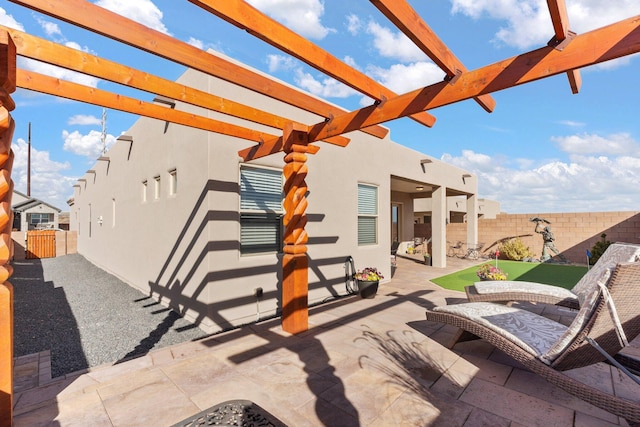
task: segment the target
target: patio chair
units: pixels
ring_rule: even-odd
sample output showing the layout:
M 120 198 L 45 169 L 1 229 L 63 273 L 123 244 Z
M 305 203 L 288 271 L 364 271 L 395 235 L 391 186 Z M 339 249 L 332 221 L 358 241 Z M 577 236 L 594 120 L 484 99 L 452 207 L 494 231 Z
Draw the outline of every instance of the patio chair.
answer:
M 626 419 L 630 425 L 640 426 L 640 403 L 609 394 L 569 376 L 562 371 L 588 366 L 605 361 L 611 362 L 640 386 L 640 380 L 613 358 L 640 333 L 640 307 L 637 302 L 637 297 L 640 293 L 640 262 L 618 264 L 610 275 L 604 272 L 593 291 L 585 296 L 584 302 L 571 325 L 567 326 L 526 310 L 489 302 L 473 302 L 437 307 L 426 312 L 426 320 L 453 325 L 460 328 L 450 347 L 458 342 L 480 337 L 487 341 L 523 365 L 529 370 L 566 391 L 596 406 Z M 640 396 L 640 389 L 635 396 Z
M 496 302 L 525 301 L 552 304 L 578 309 L 586 293 L 590 292 L 604 271 L 613 268 L 618 262 L 631 262 L 640 259 L 640 244 L 612 243 L 598 260 L 596 264 L 587 272 L 571 290 L 552 285 L 523 281 L 483 281 L 477 282 L 473 285 L 464 288 L 469 301 L 485 301 Z
M 391 247 L 391 255 L 392 265 L 395 266 L 397 265 L 397 253 L 400 243 L 399 241 L 393 241 Z

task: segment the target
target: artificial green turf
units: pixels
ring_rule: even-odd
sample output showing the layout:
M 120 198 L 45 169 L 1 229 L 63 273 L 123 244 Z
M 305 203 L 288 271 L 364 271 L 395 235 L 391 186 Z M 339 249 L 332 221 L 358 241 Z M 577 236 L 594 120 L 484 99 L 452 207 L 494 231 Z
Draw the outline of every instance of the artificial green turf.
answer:
M 536 282 L 559 286 L 570 289 L 587 273 L 587 266 L 560 265 L 558 264 L 536 263 L 502 260 L 498 260 L 498 267 L 508 274 L 508 280 L 514 280 Z M 451 290 L 464 291 L 464 287 L 471 285 L 479 280 L 476 273 L 480 265 L 479 265 L 431 280 L 442 287 Z M 496 264 L 495 260 L 486 262 L 494 265 Z

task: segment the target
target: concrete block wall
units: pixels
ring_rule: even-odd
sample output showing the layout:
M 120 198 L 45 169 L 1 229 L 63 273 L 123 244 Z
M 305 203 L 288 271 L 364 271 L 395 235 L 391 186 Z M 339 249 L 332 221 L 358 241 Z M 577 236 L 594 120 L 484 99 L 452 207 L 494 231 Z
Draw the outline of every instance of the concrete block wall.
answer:
M 543 245 L 543 240 L 541 235 L 534 232 L 535 224 L 529 220 L 533 217 L 540 217 L 550 221 L 549 225 L 556 239 L 555 244 L 559 251 L 570 261 L 574 263 L 586 263 L 586 251 L 591 249 L 595 243 L 601 239 L 601 234 L 606 233 L 606 240 L 617 242 L 640 243 L 640 211 L 625 211 L 621 212 L 552 213 L 518 214 L 500 214 L 494 219 L 479 219 L 478 241 L 484 244 L 482 252 L 486 254 L 493 253 L 504 239 L 519 237 L 533 252 L 536 258 L 540 258 Z M 452 242 L 461 241 L 466 243 L 466 224 L 452 224 L 447 224 L 447 241 Z

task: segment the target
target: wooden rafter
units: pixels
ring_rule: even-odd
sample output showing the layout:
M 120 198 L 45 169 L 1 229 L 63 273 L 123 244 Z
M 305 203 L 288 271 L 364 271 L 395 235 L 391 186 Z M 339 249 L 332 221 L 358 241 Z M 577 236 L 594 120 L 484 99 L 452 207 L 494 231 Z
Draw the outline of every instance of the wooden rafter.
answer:
M 416 12 L 409 4 L 404 1 L 390 0 L 370 0 L 387 18 L 446 73 L 446 79 L 454 83 L 458 75 L 467 71 L 466 67 L 462 63 L 441 40 Z M 474 98 L 478 104 L 482 106 L 488 112 L 492 112 L 495 107 L 495 100 L 489 95 L 480 95 Z
M 366 75 L 341 61 L 323 49 L 267 16 L 242 0 L 188 0 L 191 2 L 208 11 L 218 17 L 246 31 L 267 43 L 317 69 L 357 91 L 362 93 L 378 101 L 395 96 L 395 93 Z M 420 112 L 409 117 L 431 128 L 435 122 L 435 117 L 425 112 Z
M 277 140 L 277 136 L 245 128 L 217 120 L 165 107 L 109 92 L 18 68 L 16 85 L 18 87 L 99 106 L 165 121 L 253 141 L 260 142 L 267 138 Z
M 565 1 L 563 0 L 547 0 L 547 2 L 554 30 L 555 38 L 556 43 L 560 44 L 572 35 L 569 28 L 569 21 Z M 572 93 L 578 94 L 581 86 L 581 78 L 579 70 L 568 70 L 567 73 Z
M 0 25 L 0 30 L 8 31 L 16 46 L 17 54 L 26 57 L 44 62 L 151 93 L 188 103 L 200 107 L 282 130 L 291 120 L 238 103 L 165 79 L 74 49 L 33 36 L 23 32 Z M 349 138 L 338 136 L 325 141 L 341 146 L 347 146 Z M 122 110 L 134 114 L 139 114 L 139 112 Z
M 388 100 L 383 105 L 366 107 L 341 116 L 336 116 L 329 122 L 316 124 L 310 132 L 311 141 L 356 130 L 364 126 L 370 126 L 399 118 L 415 112 L 436 108 L 480 95 L 494 92 L 580 68 L 640 52 L 640 15 L 577 36 L 562 50 L 557 50 L 552 47 L 545 47 L 495 63 L 461 75 L 456 85 L 450 85 L 446 82 L 437 83 Z
M 346 111 L 312 96 L 304 94 L 293 88 L 239 66 L 165 34 L 154 30 L 122 16 L 83 0 L 9 0 L 20 5 L 129 45 L 144 51 L 236 84 L 326 118 L 343 113 Z M 361 130 L 381 139 L 388 134 L 388 129 L 379 126 Z

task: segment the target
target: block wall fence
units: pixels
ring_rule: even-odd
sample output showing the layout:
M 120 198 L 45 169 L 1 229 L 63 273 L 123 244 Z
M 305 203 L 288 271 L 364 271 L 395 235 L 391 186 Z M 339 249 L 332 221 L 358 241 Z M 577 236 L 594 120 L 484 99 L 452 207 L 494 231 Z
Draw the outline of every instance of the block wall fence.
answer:
M 565 258 L 574 263 L 586 264 L 586 251 L 591 249 L 595 243 L 601 239 L 601 234 L 606 233 L 606 240 L 614 242 L 640 243 L 640 212 L 636 211 L 618 212 L 558 213 L 514 214 L 500 214 L 494 219 L 480 219 L 478 226 L 478 243 L 484 243 L 482 254 L 493 254 L 503 240 L 518 237 L 532 250 L 536 258 L 540 258 L 543 245 L 542 235 L 534 232 L 535 224 L 529 220 L 533 217 L 540 217 L 550 221 L 549 225 L 556 239 L 555 244 L 558 249 Z M 458 241 L 466 242 L 466 223 L 452 223 L 447 225 L 447 240 L 454 243 Z M 415 224 L 422 226 L 416 230 L 418 236 L 430 236 L 430 230 L 426 230 L 423 224 Z

